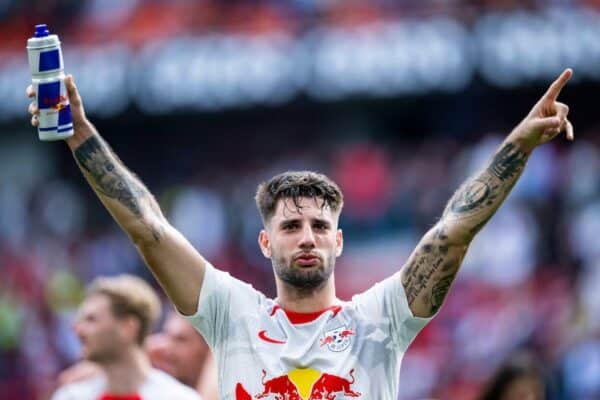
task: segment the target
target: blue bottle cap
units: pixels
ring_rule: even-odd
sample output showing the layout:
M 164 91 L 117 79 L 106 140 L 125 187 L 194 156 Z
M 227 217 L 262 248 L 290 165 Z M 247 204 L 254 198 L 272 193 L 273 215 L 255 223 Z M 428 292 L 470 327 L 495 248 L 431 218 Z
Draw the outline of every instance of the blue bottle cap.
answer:
M 45 37 L 49 35 L 49 32 L 46 24 L 40 24 L 35 26 L 35 37 Z

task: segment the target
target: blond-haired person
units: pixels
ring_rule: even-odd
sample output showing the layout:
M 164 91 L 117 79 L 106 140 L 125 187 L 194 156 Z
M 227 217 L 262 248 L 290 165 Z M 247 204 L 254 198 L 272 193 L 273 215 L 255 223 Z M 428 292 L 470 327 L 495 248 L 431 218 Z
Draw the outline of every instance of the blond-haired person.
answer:
M 79 310 L 74 329 L 81 342 L 84 359 L 95 363 L 102 373 L 62 387 L 54 393 L 52 400 L 201 400 L 197 393 L 163 372 L 153 368 L 143 348 L 144 342 L 161 312 L 160 302 L 153 290 L 144 280 L 130 275 L 122 275 L 114 277 L 104 277 L 95 279 L 89 287 L 86 297 Z

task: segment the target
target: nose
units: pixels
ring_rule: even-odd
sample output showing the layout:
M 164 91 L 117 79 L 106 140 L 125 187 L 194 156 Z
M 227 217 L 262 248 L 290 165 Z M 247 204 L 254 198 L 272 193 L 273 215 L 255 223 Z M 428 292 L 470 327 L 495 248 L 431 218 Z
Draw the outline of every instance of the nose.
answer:
M 315 239 L 314 234 L 310 225 L 303 227 L 301 241 L 299 245 L 301 249 L 313 249 L 315 246 Z

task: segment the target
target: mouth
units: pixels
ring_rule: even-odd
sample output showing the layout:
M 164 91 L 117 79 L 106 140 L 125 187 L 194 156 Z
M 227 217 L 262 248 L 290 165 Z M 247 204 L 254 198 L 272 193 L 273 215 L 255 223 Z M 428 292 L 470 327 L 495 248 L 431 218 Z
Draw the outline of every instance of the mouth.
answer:
M 312 266 L 316 265 L 320 262 L 320 258 L 318 256 L 311 254 L 302 254 L 295 257 L 294 260 L 298 265 L 303 266 Z

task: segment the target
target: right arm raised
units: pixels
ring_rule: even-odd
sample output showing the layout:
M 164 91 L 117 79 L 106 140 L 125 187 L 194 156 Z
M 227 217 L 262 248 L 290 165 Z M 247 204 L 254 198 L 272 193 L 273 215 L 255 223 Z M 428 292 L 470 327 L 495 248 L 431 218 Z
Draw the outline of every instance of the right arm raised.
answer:
M 183 314 L 189 315 L 195 313 L 198 305 L 198 296 L 204 276 L 206 261 L 182 235 L 168 223 L 155 199 L 145 186 L 133 173 L 129 171 L 100 136 L 94 127 L 86 118 L 81 99 L 71 76 L 65 79 L 69 98 L 75 134 L 66 140 L 80 168 L 88 182 L 112 216 L 128 235 L 170 299 Z M 33 114 L 32 125 L 37 126 L 37 110 L 34 101 L 28 110 Z M 35 95 L 31 85 L 26 92 L 30 98 Z

